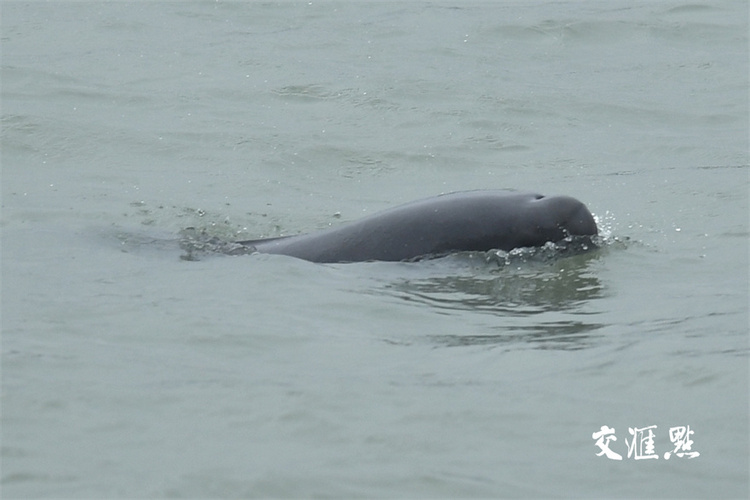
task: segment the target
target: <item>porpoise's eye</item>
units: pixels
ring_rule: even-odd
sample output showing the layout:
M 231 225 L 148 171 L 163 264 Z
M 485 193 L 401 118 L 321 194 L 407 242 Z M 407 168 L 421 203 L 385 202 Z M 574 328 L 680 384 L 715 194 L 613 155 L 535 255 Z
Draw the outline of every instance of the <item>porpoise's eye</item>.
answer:
M 534 199 L 537 200 L 543 199 L 544 197 L 544 195 L 535 195 Z

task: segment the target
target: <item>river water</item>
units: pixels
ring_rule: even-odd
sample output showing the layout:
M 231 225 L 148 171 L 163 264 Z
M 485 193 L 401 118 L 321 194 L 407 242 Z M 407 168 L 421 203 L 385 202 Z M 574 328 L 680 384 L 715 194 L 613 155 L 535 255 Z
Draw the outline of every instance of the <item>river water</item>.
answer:
M 697 497 L 748 498 L 748 364 L 748 191 L 748 5 L 737 1 L 615 2 L 250 2 L 2 2 L 2 498 L 443 497 Z M 576 256 L 457 255 L 418 263 L 315 264 L 288 257 L 185 251 L 185 230 L 227 241 L 316 230 L 440 192 L 507 188 L 575 196 L 595 213 L 602 235 L 600 249 Z

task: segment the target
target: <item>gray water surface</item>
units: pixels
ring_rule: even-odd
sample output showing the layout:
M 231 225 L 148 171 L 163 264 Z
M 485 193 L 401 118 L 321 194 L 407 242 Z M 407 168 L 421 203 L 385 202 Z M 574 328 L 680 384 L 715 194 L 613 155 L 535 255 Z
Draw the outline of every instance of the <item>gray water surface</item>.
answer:
M 748 365 L 748 8 L 746 2 L 617 2 L 386 3 L 288 2 L 2 2 L 2 498 L 317 497 L 647 497 L 748 498 Z M 597 215 L 602 247 L 581 255 L 532 258 L 472 254 L 416 263 L 315 264 L 283 256 L 202 254 L 189 261 L 179 241 L 186 228 L 226 241 L 291 234 L 325 228 L 412 200 L 455 190 L 511 188 L 577 197 Z M 653 426 L 656 459 L 628 457 L 629 429 Z M 668 430 L 689 425 L 695 458 L 664 457 L 674 449 Z M 615 429 L 618 462 L 600 455 L 592 435 L 605 425 Z

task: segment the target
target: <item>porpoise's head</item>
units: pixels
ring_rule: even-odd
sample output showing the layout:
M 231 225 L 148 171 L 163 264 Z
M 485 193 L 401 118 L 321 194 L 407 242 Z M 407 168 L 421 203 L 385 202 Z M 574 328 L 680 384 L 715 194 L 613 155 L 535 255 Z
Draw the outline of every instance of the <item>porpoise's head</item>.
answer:
M 533 194 L 528 199 L 526 208 L 528 212 L 524 215 L 526 222 L 523 227 L 523 234 L 524 246 L 537 246 L 548 241 L 557 242 L 569 236 L 595 236 L 598 232 L 597 226 L 593 216 L 586 206 L 576 199 L 568 196 L 545 196 Z

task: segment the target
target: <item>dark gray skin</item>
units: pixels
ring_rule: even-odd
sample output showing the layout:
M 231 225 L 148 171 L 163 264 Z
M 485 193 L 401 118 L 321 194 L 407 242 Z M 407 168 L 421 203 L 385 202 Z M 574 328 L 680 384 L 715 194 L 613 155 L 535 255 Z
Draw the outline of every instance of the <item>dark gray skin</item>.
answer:
M 567 196 L 543 196 L 538 194 L 491 190 L 482 190 L 447 194 L 398 206 L 355 221 L 315 233 L 276 238 L 243 241 L 238 243 L 253 247 L 260 253 L 281 254 L 321 263 L 376 261 L 404 261 L 441 256 L 452 252 L 467 251 L 511 250 L 515 248 L 541 246 L 548 242 L 558 242 L 570 235 L 597 235 L 597 227 L 592 215 L 582 202 Z

